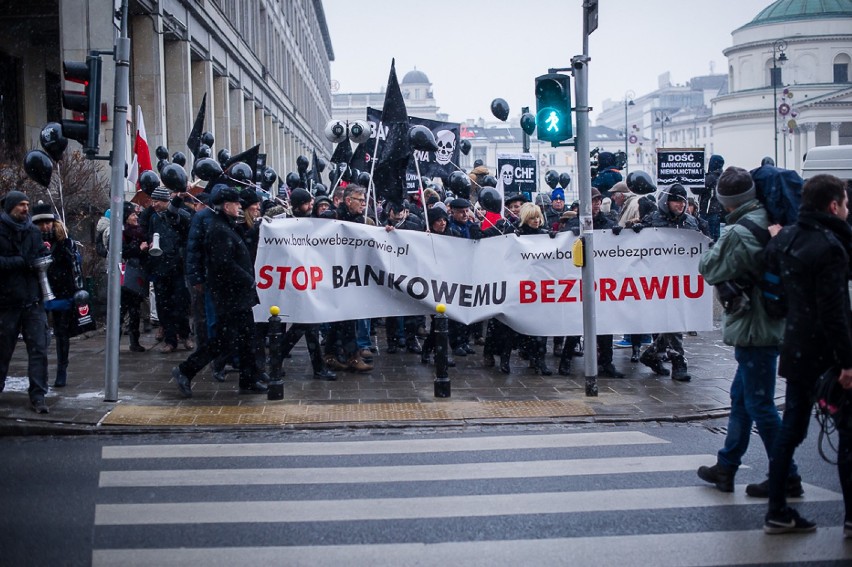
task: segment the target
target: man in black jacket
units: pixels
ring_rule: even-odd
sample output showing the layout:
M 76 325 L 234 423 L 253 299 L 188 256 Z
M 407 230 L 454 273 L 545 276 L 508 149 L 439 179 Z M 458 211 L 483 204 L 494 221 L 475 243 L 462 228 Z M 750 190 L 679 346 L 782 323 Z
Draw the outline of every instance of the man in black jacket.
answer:
M 768 265 L 777 265 L 788 304 L 788 310 L 778 374 L 787 379 L 784 414 L 781 427 L 770 454 L 769 479 L 769 507 L 763 530 L 768 534 L 814 531 L 817 525 L 801 517 L 795 509 L 787 506 L 785 490 L 786 480 L 795 449 L 805 439 L 810 419 L 814 386 L 820 376 L 831 369 L 839 370 L 838 382 L 847 390 L 852 389 L 852 318 L 850 314 L 849 282 L 852 253 L 852 230 L 846 221 L 848 214 L 848 199 L 844 182 L 830 175 L 816 175 L 805 184 L 797 223 L 784 228 L 769 244 L 766 251 Z M 845 507 L 844 537 L 852 537 L 852 430 L 839 426 L 838 466 Z
M 29 396 L 33 410 L 38 413 L 50 413 L 44 399 L 48 389 L 47 366 L 48 326 L 37 269 L 33 266 L 41 257 L 49 255 L 38 228 L 32 224 L 29 214 L 29 200 L 23 192 L 11 191 L 3 199 L 0 214 L 0 289 L 4 290 L 0 296 L 0 393 L 4 388 L 10 362 L 20 332 L 23 336 L 28 354 Z
M 235 229 L 235 221 L 242 213 L 237 190 L 229 187 L 218 192 L 214 205 L 217 209 L 204 237 L 203 252 L 205 260 L 205 289 L 210 295 L 216 311 L 215 337 L 192 353 L 188 359 L 172 370 L 172 375 L 182 395 L 187 398 L 192 396 L 191 381 L 197 373 L 220 353 L 236 350 L 239 357 L 240 374 L 239 385 L 240 393 L 263 393 L 268 389 L 259 379 L 261 373 L 256 364 L 253 345 L 254 329 L 252 307 L 259 302 L 255 287 L 254 268 L 248 248 Z

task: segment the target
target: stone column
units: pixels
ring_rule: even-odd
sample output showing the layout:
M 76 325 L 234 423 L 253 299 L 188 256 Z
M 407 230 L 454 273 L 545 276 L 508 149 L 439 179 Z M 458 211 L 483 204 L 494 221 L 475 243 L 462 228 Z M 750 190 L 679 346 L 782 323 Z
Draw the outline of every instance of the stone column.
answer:
M 237 153 L 243 149 L 246 137 L 244 112 L 245 108 L 244 103 L 244 95 L 242 89 L 234 88 L 229 90 L 230 108 L 230 125 L 229 148 L 232 154 Z
M 161 26 L 159 14 L 149 16 L 132 16 L 130 20 L 132 85 L 131 99 L 133 108 L 129 110 L 129 117 L 136 123 L 136 106 L 141 106 L 149 148 L 152 152 L 157 146 L 166 145 L 166 93 L 164 65 L 164 42 L 161 34 L 155 33 Z M 156 164 L 157 158 L 151 153 L 152 164 Z
M 840 141 L 839 131 L 843 122 L 831 122 L 830 125 L 831 130 L 830 131 L 830 145 L 839 145 Z
M 165 88 L 167 104 L 165 113 L 168 147 L 171 153 L 178 151 L 187 153 L 186 141 L 191 130 L 194 117 L 192 113 L 192 90 L 191 67 L 189 43 L 184 41 L 166 41 L 164 45 L 165 59 Z
M 815 137 L 816 123 L 801 123 L 798 127 L 802 130 L 801 139 L 802 143 L 801 154 L 804 155 L 811 148 L 815 146 Z
M 244 112 L 244 117 L 245 135 L 244 148 L 246 149 L 258 143 L 258 138 L 256 128 L 256 123 L 254 102 L 253 98 L 247 98 L 243 100 Z
M 214 76 L 213 81 L 213 89 L 212 94 L 214 101 L 214 112 L 210 114 L 212 117 L 211 131 L 213 131 L 216 142 L 213 154 L 214 158 L 220 149 L 230 149 L 230 97 L 228 79 L 224 76 Z
M 254 107 L 255 137 L 255 144 L 260 144 L 260 153 L 267 153 L 268 150 L 265 136 L 264 121 L 264 110 L 262 106 L 258 105 Z

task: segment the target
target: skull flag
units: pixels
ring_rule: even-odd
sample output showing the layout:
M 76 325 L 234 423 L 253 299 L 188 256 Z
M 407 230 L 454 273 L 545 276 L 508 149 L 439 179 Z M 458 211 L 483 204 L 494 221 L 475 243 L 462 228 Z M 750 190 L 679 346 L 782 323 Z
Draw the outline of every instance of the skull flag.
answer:
M 404 191 L 406 176 L 406 171 L 411 155 L 411 150 L 408 138 L 409 122 L 406 109 L 395 71 L 395 61 L 392 60 L 380 126 L 385 137 L 384 142 L 376 154 L 376 162 L 372 179 L 376 189 L 376 197 L 380 200 L 388 200 L 401 203 L 405 196 Z
M 438 177 L 446 180 L 450 174 L 457 169 L 455 164 L 459 164 L 460 154 L 460 124 L 437 121 L 412 116 L 408 118 L 410 126 L 421 125 L 425 126 L 433 132 L 438 148 L 435 152 L 414 151 L 407 169 L 407 191 L 415 191 L 417 178 L 416 170 L 413 159 L 418 159 L 421 175 L 428 178 Z M 367 120 L 373 127 L 374 135 L 380 135 L 379 152 L 383 149 L 381 112 L 376 109 L 368 107 L 367 112 Z M 367 141 L 368 151 L 374 147 L 375 139 Z

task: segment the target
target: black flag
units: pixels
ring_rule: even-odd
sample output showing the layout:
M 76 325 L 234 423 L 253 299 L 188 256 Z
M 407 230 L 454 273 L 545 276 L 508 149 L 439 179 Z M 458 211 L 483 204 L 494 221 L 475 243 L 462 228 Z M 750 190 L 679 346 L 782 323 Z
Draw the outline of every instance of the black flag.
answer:
M 327 169 L 329 173 L 329 178 L 331 182 L 330 187 L 334 185 L 334 175 L 341 163 L 347 167 L 341 180 L 342 181 L 350 181 L 348 165 L 352 157 L 352 150 L 350 141 L 347 139 L 339 143 L 335 149 L 332 155 Z
M 197 159 L 201 141 L 201 137 L 204 125 L 206 110 L 206 99 L 207 93 L 204 93 L 194 124 L 187 141 L 187 145 L 193 156 Z
M 232 156 L 226 163 L 223 169 L 226 170 L 235 163 L 240 162 L 244 162 L 249 165 L 252 171 L 252 181 L 256 178 L 258 163 L 258 159 L 260 144 L 258 144 L 238 154 Z
M 375 140 L 371 139 L 366 142 L 361 143 L 356 146 L 349 164 L 350 167 L 369 173 L 370 173 L 372 154 L 375 148 Z M 377 120 L 375 124 L 379 124 Z
M 313 151 L 311 163 L 311 170 L 307 172 L 307 179 L 309 186 L 315 183 L 322 183 L 319 170 L 318 163 L 318 157 L 315 149 Z
M 373 177 L 373 182 L 376 188 L 376 197 L 380 200 L 389 200 L 395 202 L 402 202 L 405 196 L 406 169 L 411 155 L 411 151 L 408 137 L 409 123 L 406 109 L 395 71 L 395 60 L 392 61 L 382 114 L 382 120 L 377 135 L 381 135 L 381 130 L 385 129 L 387 133 L 383 146 L 377 156 Z

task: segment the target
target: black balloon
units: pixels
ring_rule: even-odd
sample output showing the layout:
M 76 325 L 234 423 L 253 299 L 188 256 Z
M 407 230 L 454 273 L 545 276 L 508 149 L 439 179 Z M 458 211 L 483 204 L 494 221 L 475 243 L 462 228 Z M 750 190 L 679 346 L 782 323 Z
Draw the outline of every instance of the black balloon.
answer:
M 358 179 L 362 172 L 359 169 L 355 168 L 349 168 L 348 173 L 348 177 L 345 179 L 347 179 L 351 182 L 357 182 Z
M 217 153 L 217 160 L 224 169 L 226 163 L 231 159 L 231 155 L 228 149 L 222 148 Z
M 567 173 L 561 173 L 559 176 L 559 184 L 561 188 L 565 189 L 570 185 L 571 181 L 571 176 Z
M 320 157 L 318 157 L 316 161 L 316 172 L 317 174 L 321 174 L 326 168 L 327 164 L 326 160 Z
M 291 190 L 299 187 L 301 180 L 300 175 L 296 172 L 289 172 L 284 180 L 286 184 Z
M 480 191 L 479 198 L 479 204 L 487 211 L 498 214 L 502 213 L 503 204 L 499 193 L 494 187 L 485 187 Z
M 327 195 L 327 189 L 325 185 L 321 183 L 314 183 L 312 188 L 315 195 L 318 197 Z
M 470 181 L 467 175 L 460 171 L 453 171 L 450 175 L 447 181 L 447 186 L 455 193 L 457 193 L 459 189 L 463 189 L 465 187 L 464 180 L 467 179 L 469 184 Z
M 491 103 L 491 110 L 493 115 L 497 118 L 502 121 L 506 121 L 509 115 L 509 105 L 504 99 L 500 98 L 495 98 Z
M 210 146 L 206 144 L 201 144 L 199 147 L 196 158 L 200 159 L 205 158 L 211 158 L 212 154 L 212 150 Z
M 423 151 L 436 151 L 438 148 L 434 135 L 430 129 L 422 125 L 417 125 L 409 128 L 409 142 L 413 149 Z
M 201 143 L 208 146 L 208 147 L 212 148 L 214 144 L 214 137 L 211 132 L 207 131 L 202 133 L 201 138 Z
M 631 192 L 641 195 L 649 194 L 656 191 L 656 187 L 652 179 L 649 174 L 643 171 L 631 171 L 627 176 L 626 183 Z
M 459 146 L 460 150 L 464 155 L 468 155 L 471 149 L 471 144 L 469 140 L 464 139 L 459 142 Z
M 303 155 L 299 155 L 296 159 L 297 171 L 300 173 L 305 173 L 308 169 L 310 161 L 307 157 Z
M 63 135 L 61 124 L 54 122 L 50 122 L 44 126 L 40 134 L 40 142 L 43 149 L 56 161 L 60 161 L 69 141 Z
M 278 178 L 277 174 L 274 169 L 270 167 L 265 167 L 261 174 L 261 178 L 260 182 L 263 189 L 269 190 Z
M 534 133 L 536 126 L 535 116 L 531 113 L 528 112 L 521 115 L 520 121 L 520 125 L 522 129 L 527 135 L 531 135 Z
M 186 165 L 187 159 L 184 153 L 177 151 L 172 156 L 172 163 L 178 165 L 182 167 Z
M 233 179 L 244 184 L 251 184 L 253 180 L 252 168 L 247 164 L 243 162 L 236 162 L 229 167 L 228 175 Z
M 161 145 L 155 149 L 155 156 L 160 160 L 169 160 L 169 150 L 165 147 Z
M 187 175 L 183 167 L 175 163 L 171 163 L 164 167 L 162 173 L 162 182 L 167 188 L 174 192 L 185 192 L 187 189 Z
M 486 187 L 484 186 L 493 187 L 497 187 L 497 180 L 494 176 L 488 175 L 486 176 L 485 176 L 481 184 L 481 186 Z
M 558 185 L 559 181 L 559 174 L 554 170 L 548 170 L 545 174 L 545 182 L 551 189 L 555 189 Z
M 142 191 L 150 196 L 154 190 L 160 186 L 160 180 L 157 174 L 151 170 L 146 170 L 141 173 L 139 177 L 139 184 Z
M 194 166 L 194 174 L 200 179 L 208 182 L 219 177 L 222 173 L 221 165 L 214 159 L 207 157 L 198 160 Z
M 365 187 L 365 188 L 369 186 L 371 178 L 369 173 L 365 172 L 360 172 L 356 178 L 356 181 L 359 186 Z
M 162 176 L 162 172 L 165 166 L 169 165 L 169 161 L 166 159 L 159 159 L 156 166 L 158 171 Z
M 53 163 L 48 155 L 43 150 L 32 150 L 26 154 L 24 161 L 24 168 L 29 177 L 44 187 L 48 187 L 52 176 L 53 168 Z

